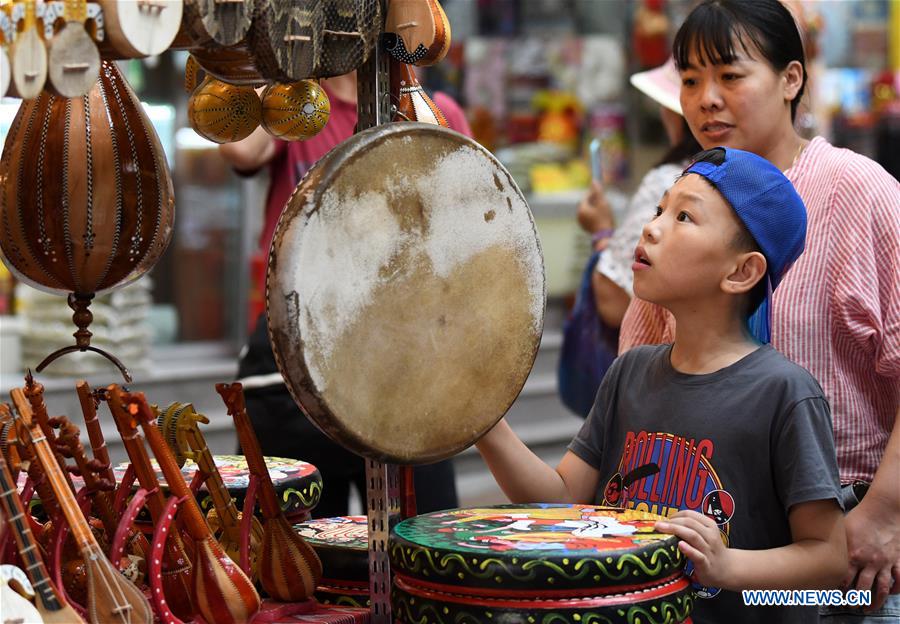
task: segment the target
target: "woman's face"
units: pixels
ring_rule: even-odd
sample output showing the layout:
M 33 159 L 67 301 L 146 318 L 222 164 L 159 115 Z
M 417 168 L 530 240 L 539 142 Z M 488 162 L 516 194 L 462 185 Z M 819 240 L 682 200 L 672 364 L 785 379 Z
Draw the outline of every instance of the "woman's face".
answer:
M 704 149 L 720 146 L 738 148 L 765 156 L 777 147 L 780 142 L 793 135 L 790 107 L 790 102 L 799 90 L 802 73 L 799 62 L 793 61 L 783 72 L 776 72 L 751 44 L 746 50 L 738 41 L 735 48 L 736 59 L 731 64 L 715 64 L 697 54 L 696 50 L 690 54 L 688 65 L 680 71 L 682 82 L 680 99 L 684 115 L 693 134 Z

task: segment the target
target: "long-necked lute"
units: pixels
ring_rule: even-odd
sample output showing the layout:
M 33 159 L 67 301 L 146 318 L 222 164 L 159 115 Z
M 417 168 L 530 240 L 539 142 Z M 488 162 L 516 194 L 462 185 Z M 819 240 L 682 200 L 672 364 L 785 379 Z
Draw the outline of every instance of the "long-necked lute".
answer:
M 142 393 L 132 393 L 124 395 L 124 401 L 130 415 L 141 427 L 172 493 L 184 500 L 180 509 L 184 528 L 195 544 L 194 561 L 194 591 L 195 604 L 205 620 L 218 624 L 235 624 L 248 622 L 261 606 L 260 599 L 252 583 L 239 567 L 227 556 L 210 531 L 192 493 L 188 487 L 173 455 L 156 425 L 156 417 Z
M 136 422 L 129 413 L 123 401 L 123 392 L 116 386 L 110 386 L 106 393 L 107 402 L 119 432 L 140 486 L 148 492 L 146 503 L 152 519 L 155 524 L 162 521 L 166 502 Z M 170 609 L 181 620 L 190 620 L 196 612 L 193 584 L 193 567 L 181 536 L 172 524 L 173 530 L 169 531 L 164 548 L 161 563 L 161 582 L 166 599 Z
M 20 435 L 29 436 L 38 460 L 42 465 L 72 534 L 84 560 L 87 573 L 88 596 L 87 605 L 88 617 L 92 624 L 152 624 L 153 615 L 150 605 L 143 593 L 132 583 L 122 576 L 106 557 L 96 540 L 71 491 L 47 439 L 35 424 L 30 429 L 24 426 Z M 31 409 L 20 389 L 12 389 L 11 395 L 16 408 L 21 413 Z
M 234 422 L 240 445 L 247 459 L 249 470 L 259 481 L 260 506 L 264 517 L 263 545 L 259 563 L 259 577 L 264 589 L 277 600 L 290 602 L 304 600 L 312 596 L 322 576 L 322 565 L 315 552 L 292 527 L 284 516 L 266 466 L 265 460 L 245 408 L 242 385 L 238 383 L 216 385 L 217 392 L 221 395 Z
M 36 594 L 35 605 L 44 622 L 50 624 L 83 624 L 83 620 L 78 614 L 65 600 L 54 586 L 40 553 L 39 547 L 31 531 L 25 509 L 18 495 L 16 484 L 11 475 L 5 460 L 0 453 L 0 503 L 7 518 L 18 547 L 21 558 L 25 566 L 25 571 Z

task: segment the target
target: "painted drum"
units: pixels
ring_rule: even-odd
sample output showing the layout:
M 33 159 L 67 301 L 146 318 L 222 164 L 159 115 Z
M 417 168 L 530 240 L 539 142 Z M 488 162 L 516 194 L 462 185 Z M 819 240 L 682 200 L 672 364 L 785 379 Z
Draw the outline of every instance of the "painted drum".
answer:
M 531 213 L 513 178 L 483 146 L 452 130 L 424 123 L 397 123 L 378 126 L 353 135 L 319 160 L 302 179 L 281 214 L 272 242 L 267 279 L 267 310 L 270 337 L 276 362 L 295 401 L 319 428 L 350 451 L 373 459 L 403 464 L 434 462 L 451 456 L 472 444 L 504 415 L 521 390 L 535 360 L 543 325 L 545 291 L 542 254 Z
M 320 603 L 325 604 L 354 607 L 367 607 L 369 603 L 369 577 L 367 516 L 340 516 L 329 518 L 315 519 L 297 524 L 293 527 L 316 552 L 323 565 L 323 576 L 314 596 Z
M 418 516 L 401 522 L 391 531 L 389 554 L 395 578 L 392 599 L 395 621 L 463 624 L 487 622 L 621 623 L 646 622 L 650 623 L 681 622 L 690 616 L 694 598 L 683 570 L 685 561 L 673 536 L 654 532 L 653 525 L 661 516 L 633 510 L 583 505 L 509 505 L 451 510 Z
M 290 521 L 296 522 L 308 519 L 308 514 L 320 501 L 322 489 L 322 478 L 318 469 L 313 465 L 299 460 L 275 457 L 265 457 L 266 463 L 282 508 Z M 250 474 L 245 458 L 237 455 L 215 455 L 214 460 L 226 487 L 233 498 L 238 511 L 243 509 L 244 496 L 249 485 Z M 202 485 L 197 494 L 197 501 L 204 514 L 213 508 L 212 499 Z M 189 458 L 181 469 L 189 486 L 197 469 L 196 464 Z M 117 483 L 121 482 L 129 463 L 125 462 L 113 467 Z M 168 493 L 166 481 L 155 460 L 151 460 L 161 487 Z M 138 516 L 137 522 L 151 523 L 149 512 L 144 508 Z M 72 475 L 76 488 L 80 488 L 84 483 L 78 475 Z M 28 475 L 20 473 L 18 481 L 19 489 L 23 486 Z M 40 513 L 40 508 L 36 506 L 35 513 Z M 37 498 L 32 501 L 37 506 Z

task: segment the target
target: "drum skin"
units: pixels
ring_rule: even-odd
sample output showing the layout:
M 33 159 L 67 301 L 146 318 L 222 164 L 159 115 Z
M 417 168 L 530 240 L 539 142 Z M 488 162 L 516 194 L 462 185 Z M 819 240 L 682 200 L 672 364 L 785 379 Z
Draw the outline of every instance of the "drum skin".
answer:
M 421 123 L 396 123 L 359 132 L 326 155 L 306 174 L 283 210 L 273 238 L 267 278 L 267 310 L 271 343 L 279 368 L 295 401 L 324 432 L 351 451 L 378 460 L 404 464 L 433 462 L 453 455 L 473 443 L 501 418 L 518 395 L 536 357 L 543 324 L 545 289 L 542 254 L 530 210 L 511 176 L 482 146 L 452 130 Z
M 657 515 L 639 511 L 586 505 L 532 504 L 450 510 L 417 516 L 399 523 L 391 532 L 388 550 L 395 579 L 392 601 L 395 616 L 399 622 L 472 623 L 489 621 L 582 623 L 682 622 L 693 609 L 693 594 L 683 568 L 686 560 L 677 546 L 678 538 L 654 531 Z
M 87 96 L 70 99 L 57 97 L 44 90 L 36 99 L 23 102 L 10 127 L 0 166 L 0 245 L 4 261 L 19 280 L 50 293 L 96 294 L 133 281 L 151 268 L 169 243 L 173 230 L 174 204 L 172 180 L 156 133 L 133 91 L 112 62 L 103 62 L 99 78 Z

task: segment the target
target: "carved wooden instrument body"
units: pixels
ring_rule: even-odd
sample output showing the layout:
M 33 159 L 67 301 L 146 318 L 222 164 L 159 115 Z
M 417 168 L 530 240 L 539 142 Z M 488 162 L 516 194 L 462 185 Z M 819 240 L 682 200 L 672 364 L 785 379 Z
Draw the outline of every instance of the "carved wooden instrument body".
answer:
M 194 47 L 203 46 L 208 47 L 231 46 L 242 41 L 250 28 L 257 0 L 184 0 L 184 11 L 183 22 Z
M 261 118 L 261 105 L 259 97 L 253 87 L 233 85 L 219 80 L 208 75 L 193 92 L 188 103 L 188 119 L 191 126 L 196 132 L 205 138 L 216 143 L 222 143 L 238 141 L 248 137 L 259 125 Z
M 247 459 L 249 470 L 259 481 L 260 504 L 264 518 L 264 535 L 259 567 L 260 580 L 267 593 L 277 600 L 288 602 L 305 600 L 312 596 L 322 576 L 322 565 L 314 550 L 302 539 L 287 521 L 279 504 L 261 450 L 245 408 L 243 392 L 241 383 L 229 384 L 217 384 L 216 389 L 222 397 L 234 421 L 240 444 Z
M 58 95 L 67 98 L 75 98 L 87 94 L 92 88 L 97 79 L 101 64 L 100 55 L 95 43 L 84 26 L 87 16 L 87 0 L 64 0 L 64 15 L 65 23 L 62 29 L 54 35 L 48 46 L 48 70 L 49 84 Z
M 159 140 L 137 97 L 112 62 L 104 62 L 99 80 L 86 98 L 63 99 L 44 92 L 36 100 L 23 102 L 11 126 L 0 164 L 0 248 L 4 261 L 18 279 L 34 287 L 57 294 L 69 293 L 69 304 L 75 309 L 76 345 L 54 352 L 37 367 L 38 373 L 55 358 L 71 351 L 94 350 L 116 362 L 127 379 L 131 379 L 119 361 L 90 345 L 91 314 L 88 308 L 93 295 L 136 280 L 154 265 L 172 237 L 174 212 L 172 183 Z
M 31 531 L 24 507 L 17 493 L 16 483 L 12 478 L 5 459 L 0 453 L 0 501 L 16 541 L 27 575 L 36 594 L 35 605 L 44 621 L 49 624 L 82 624 L 83 620 L 78 614 L 65 600 L 53 585 L 40 553 L 37 543 Z
M 397 114 L 395 121 L 416 121 L 448 127 L 447 119 L 420 85 L 411 66 L 392 59 L 390 72 L 391 76 L 391 87 L 392 99 L 396 102 Z
M 194 596 L 197 609 L 206 621 L 226 624 L 248 622 L 260 607 L 260 598 L 251 582 L 239 567 L 225 553 L 212 535 L 193 496 L 184 480 L 176 461 L 157 426 L 154 414 L 141 393 L 131 393 L 124 396 L 124 402 L 131 417 L 139 423 L 165 477 L 171 492 L 184 500 L 181 509 L 183 526 L 194 542 Z
M 240 560 L 242 514 L 238 512 L 234 501 L 224 483 L 200 428 L 199 423 L 208 424 L 209 420 L 203 415 L 196 412 L 192 404 L 173 403 L 159 413 L 158 424 L 180 467 L 187 458 L 193 460 L 197 465 L 213 503 L 213 508 L 206 515 L 207 523 L 216 539 L 230 559 L 236 562 Z M 249 547 L 251 578 L 255 581 L 257 574 L 257 563 L 263 536 L 262 526 L 256 518 L 252 518 Z
M 183 0 L 97 0 L 103 9 L 106 37 L 105 42 L 118 57 L 125 58 L 138 58 L 159 54 L 166 51 L 178 33 L 182 20 Z
M 152 623 L 153 614 L 147 599 L 137 587 L 121 575 L 105 556 L 80 510 L 49 445 L 49 441 L 44 437 L 39 427 L 33 424 L 30 429 L 22 428 L 30 438 L 38 459 L 42 466 L 84 560 L 87 573 L 88 595 L 87 608 L 90 621 L 94 624 L 120 623 L 125 624 Z M 30 409 L 20 389 L 12 389 L 11 394 L 18 412 L 26 412 Z
M 426 66 L 435 64 L 445 57 L 449 49 L 451 41 L 451 29 L 446 15 L 438 0 L 390 0 L 386 17 L 384 42 L 389 54 L 399 61 L 411 65 Z
M 262 123 L 265 130 L 272 135 L 285 141 L 304 140 L 316 135 L 325 127 L 330 116 L 330 101 L 325 91 L 318 82 L 311 80 L 305 80 L 289 84 L 274 83 L 268 86 L 261 95 Z
M 290 2 L 258 2 L 253 23 L 247 37 L 261 72 L 268 79 L 288 83 L 314 76 L 317 56 L 320 52 L 323 26 L 322 0 L 294 0 Z
M 33 588 L 22 570 L 12 565 L 0 565 L 0 621 L 4 624 L 43 624 L 43 619 L 31 601 L 35 594 Z
M 45 86 L 48 68 L 48 58 L 46 45 L 37 26 L 36 5 L 36 0 L 26 0 L 20 5 L 13 5 L 12 17 L 16 17 L 17 6 L 22 6 L 24 10 L 22 31 L 17 34 L 10 47 L 10 60 L 12 67 L 12 85 L 14 94 L 24 99 L 32 99 L 38 96 Z
M 166 501 L 156 477 L 136 422 L 128 412 L 123 399 L 123 392 L 116 386 L 110 386 L 107 390 L 107 402 L 140 485 L 148 494 L 146 503 L 155 524 L 162 521 Z M 161 580 L 164 594 L 173 613 L 182 620 L 190 620 L 196 612 L 193 594 L 193 567 L 180 534 L 172 524 L 173 529 L 169 532 L 163 552 Z

